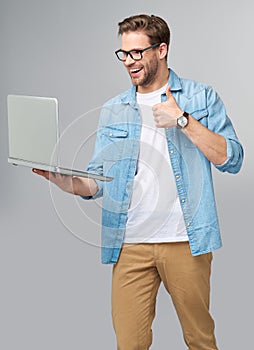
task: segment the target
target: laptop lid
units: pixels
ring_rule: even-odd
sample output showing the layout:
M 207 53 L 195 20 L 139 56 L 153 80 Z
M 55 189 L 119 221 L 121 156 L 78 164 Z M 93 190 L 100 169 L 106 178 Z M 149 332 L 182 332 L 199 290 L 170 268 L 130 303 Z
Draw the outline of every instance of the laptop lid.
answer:
M 17 165 L 22 165 L 34 168 L 60 173 L 67 175 L 79 176 L 97 179 L 103 181 L 111 181 L 112 177 L 105 176 L 98 174 L 92 174 L 88 172 L 60 167 L 58 163 L 59 153 L 59 139 L 58 116 L 58 102 L 56 98 L 18 95 L 8 95 L 7 99 L 8 117 L 9 153 L 8 162 Z
M 58 157 L 56 144 L 58 146 L 58 104 L 57 99 L 53 98 L 28 96 L 10 95 L 7 97 L 8 117 L 9 147 L 9 161 L 15 163 L 20 161 L 58 166 Z

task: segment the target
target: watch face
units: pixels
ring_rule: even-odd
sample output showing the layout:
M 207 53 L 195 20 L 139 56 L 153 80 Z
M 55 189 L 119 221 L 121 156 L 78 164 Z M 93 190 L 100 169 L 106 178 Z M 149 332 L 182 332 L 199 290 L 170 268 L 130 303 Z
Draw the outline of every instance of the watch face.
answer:
M 184 116 L 182 116 L 178 118 L 177 123 L 179 127 L 184 128 L 188 123 L 188 119 Z

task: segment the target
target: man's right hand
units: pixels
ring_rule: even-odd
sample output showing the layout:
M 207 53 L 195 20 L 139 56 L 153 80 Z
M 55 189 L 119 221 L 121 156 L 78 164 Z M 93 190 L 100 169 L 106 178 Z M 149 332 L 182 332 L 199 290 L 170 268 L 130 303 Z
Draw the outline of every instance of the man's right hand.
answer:
M 98 188 L 97 184 L 96 184 L 95 180 L 91 179 L 78 177 L 74 177 L 70 175 L 65 175 L 47 171 L 34 168 L 33 167 L 32 171 L 37 174 L 43 177 L 57 186 L 62 190 L 69 193 L 78 195 L 83 196 L 92 196 L 97 192 Z

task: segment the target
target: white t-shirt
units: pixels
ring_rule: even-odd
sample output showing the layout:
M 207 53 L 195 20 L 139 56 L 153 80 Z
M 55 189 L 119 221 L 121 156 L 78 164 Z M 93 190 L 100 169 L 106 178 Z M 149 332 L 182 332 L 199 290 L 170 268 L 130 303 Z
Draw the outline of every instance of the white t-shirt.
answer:
M 154 243 L 187 241 L 188 239 L 181 209 L 169 156 L 166 137 L 164 128 L 156 128 L 152 110 L 152 106 L 161 102 L 161 94 L 166 90 L 166 85 L 160 89 L 150 93 L 145 94 L 137 93 L 137 101 L 139 106 L 142 119 L 142 123 L 140 143 L 140 149 L 132 196 L 128 214 L 124 243 Z

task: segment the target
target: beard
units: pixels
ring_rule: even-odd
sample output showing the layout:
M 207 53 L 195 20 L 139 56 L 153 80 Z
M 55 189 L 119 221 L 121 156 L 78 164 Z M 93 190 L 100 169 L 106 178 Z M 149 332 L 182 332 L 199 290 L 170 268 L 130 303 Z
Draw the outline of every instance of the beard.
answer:
M 135 78 L 131 77 L 133 85 L 137 86 L 141 86 L 143 87 L 147 86 L 155 81 L 156 79 L 157 74 L 158 70 L 158 62 L 156 58 L 155 58 L 144 65 L 143 64 L 142 76 L 139 78 Z

